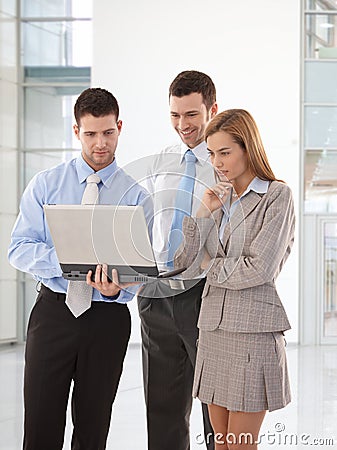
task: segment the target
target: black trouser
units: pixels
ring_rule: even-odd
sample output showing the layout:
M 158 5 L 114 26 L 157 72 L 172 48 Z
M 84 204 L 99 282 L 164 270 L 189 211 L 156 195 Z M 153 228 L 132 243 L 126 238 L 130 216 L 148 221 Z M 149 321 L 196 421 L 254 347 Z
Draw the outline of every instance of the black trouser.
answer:
M 29 319 L 25 359 L 24 395 L 25 411 L 24 450 L 61 450 L 63 445 L 67 406 L 71 381 L 74 380 L 72 399 L 72 414 L 74 427 L 72 441 L 72 450 L 104 450 L 109 429 L 112 405 L 117 391 L 130 333 L 131 324 L 129 311 L 126 305 L 114 303 L 93 302 L 90 309 L 76 319 L 65 304 L 65 295 L 55 293 L 43 285 Z
M 200 309 L 201 297 L 205 281 L 201 280 L 195 286 L 174 295 L 176 291 L 170 289 L 166 282 L 159 281 L 145 286 L 138 299 L 138 304 L 141 321 L 143 368 L 144 390 L 147 410 L 148 450 L 190 450 L 189 422 L 192 404 L 192 390 L 198 338 L 197 322 Z M 204 434 L 208 437 L 208 450 L 214 450 L 213 432 L 209 419 L 207 405 L 203 405 Z

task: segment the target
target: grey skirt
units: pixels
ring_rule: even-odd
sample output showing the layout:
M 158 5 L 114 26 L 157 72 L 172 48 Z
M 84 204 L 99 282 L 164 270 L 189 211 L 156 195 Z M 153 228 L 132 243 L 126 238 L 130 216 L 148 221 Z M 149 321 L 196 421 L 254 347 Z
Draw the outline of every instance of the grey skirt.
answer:
M 271 411 L 282 408 L 288 404 L 291 399 L 284 339 L 282 332 L 250 333 L 234 333 L 218 329 L 212 331 L 206 331 L 200 330 L 193 390 L 193 396 L 199 398 L 203 403 L 214 404 L 225 407 L 231 411 L 255 412 L 265 410 Z

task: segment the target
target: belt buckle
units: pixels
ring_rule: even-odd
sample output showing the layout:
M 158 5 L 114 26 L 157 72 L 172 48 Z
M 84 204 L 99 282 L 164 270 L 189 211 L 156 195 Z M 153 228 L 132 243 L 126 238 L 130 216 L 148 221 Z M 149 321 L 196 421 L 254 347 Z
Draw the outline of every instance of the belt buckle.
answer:
M 183 280 L 177 279 L 170 279 L 169 282 L 170 288 L 174 290 L 183 290 L 185 289 L 185 285 Z

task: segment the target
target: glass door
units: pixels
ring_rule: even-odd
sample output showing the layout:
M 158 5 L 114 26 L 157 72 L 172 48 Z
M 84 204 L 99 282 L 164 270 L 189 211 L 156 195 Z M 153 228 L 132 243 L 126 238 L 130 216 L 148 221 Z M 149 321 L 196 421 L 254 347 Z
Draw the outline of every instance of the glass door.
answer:
M 320 228 L 319 226 L 321 249 L 321 290 L 321 316 L 320 320 L 321 326 L 321 343 L 330 343 L 337 344 L 337 217 L 332 218 L 331 216 L 320 219 Z
M 302 70 L 301 111 L 302 190 L 301 205 L 301 228 L 299 234 L 301 245 L 300 343 L 308 345 L 325 344 L 337 344 L 337 82 L 337 0 L 302 0 Z

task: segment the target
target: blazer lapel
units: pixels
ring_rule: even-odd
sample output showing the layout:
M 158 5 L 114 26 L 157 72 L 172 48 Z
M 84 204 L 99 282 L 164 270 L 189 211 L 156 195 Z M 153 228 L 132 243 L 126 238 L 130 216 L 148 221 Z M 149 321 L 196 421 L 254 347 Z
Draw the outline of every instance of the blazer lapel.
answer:
M 217 227 L 219 230 L 223 216 L 223 209 L 221 208 L 215 212 L 213 216 L 214 219 Z
M 214 212 L 212 216 L 216 226 L 216 229 L 219 231 L 224 213 L 222 208 L 220 208 L 220 209 Z M 215 241 L 214 243 L 213 241 L 212 246 L 217 249 L 217 251 L 221 256 L 225 256 L 224 248 L 221 241 L 218 236 L 216 243 Z
M 228 240 L 230 236 L 233 232 L 257 206 L 261 200 L 262 196 L 254 191 L 250 191 L 249 193 L 240 200 L 234 212 L 226 226 L 224 231 L 223 242 L 223 248 L 225 248 Z

